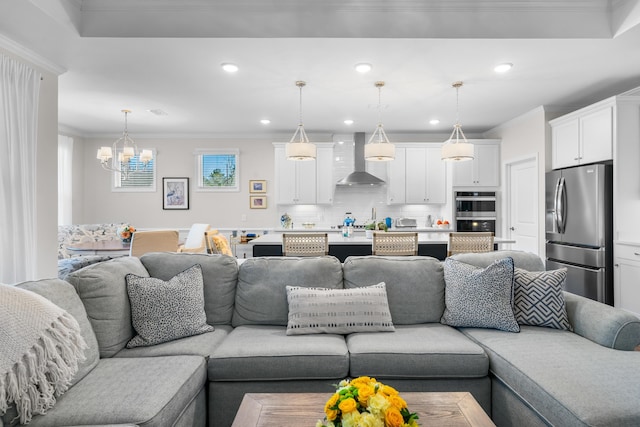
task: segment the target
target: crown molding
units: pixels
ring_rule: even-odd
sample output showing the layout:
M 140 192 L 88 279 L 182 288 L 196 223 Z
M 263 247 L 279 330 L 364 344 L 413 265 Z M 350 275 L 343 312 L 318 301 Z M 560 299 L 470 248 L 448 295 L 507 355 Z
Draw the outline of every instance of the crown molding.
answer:
M 0 35 L 0 48 L 2 48 L 22 59 L 46 71 L 54 74 L 58 76 L 65 73 L 67 69 L 40 55 L 9 38 L 1 34 Z

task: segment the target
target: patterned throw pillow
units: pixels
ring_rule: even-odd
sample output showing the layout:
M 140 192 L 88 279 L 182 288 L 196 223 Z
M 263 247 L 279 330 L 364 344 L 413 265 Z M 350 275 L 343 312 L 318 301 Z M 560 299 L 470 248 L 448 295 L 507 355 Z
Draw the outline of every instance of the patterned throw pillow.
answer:
M 471 327 L 490 328 L 513 332 L 519 332 L 520 329 L 513 312 L 513 278 L 514 268 L 513 259 L 509 257 L 495 261 L 485 269 L 480 268 L 448 258 L 444 261 L 445 295 L 445 309 L 440 323 L 457 327 Z
M 395 331 L 389 309 L 385 282 L 373 286 L 347 289 L 312 288 L 287 286 L 288 316 L 287 335 L 295 335 L 321 333 L 346 334 L 357 332 Z
M 127 289 L 131 305 L 132 323 L 137 335 L 127 343 L 127 348 L 153 345 L 181 338 L 213 331 L 214 327 L 207 324 L 204 308 L 203 281 L 201 266 L 195 265 L 178 274 L 168 281 L 164 281 L 156 278 L 142 277 L 132 274 L 126 275 Z
M 514 278 L 515 313 L 518 323 L 522 325 L 541 326 L 572 331 L 568 318 L 562 287 L 566 279 L 567 272 L 566 268 L 551 271 L 531 272 L 515 267 Z

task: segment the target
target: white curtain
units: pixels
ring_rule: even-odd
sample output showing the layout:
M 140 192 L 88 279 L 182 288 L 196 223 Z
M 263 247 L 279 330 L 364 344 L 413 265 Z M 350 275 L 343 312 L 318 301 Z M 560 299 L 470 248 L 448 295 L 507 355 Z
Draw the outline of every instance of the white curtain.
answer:
M 73 142 L 73 138 L 67 136 L 59 135 L 58 138 L 58 225 L 68 225 L 72 224 L 72 174 Z
M 34 69 L 9 57 L 0 54 L 0 235 L 0 283 L 14 283 L 35 278 L 37 262 L 36 255 L 36 197 L 36 151 L 38 104 L 41 74 Z

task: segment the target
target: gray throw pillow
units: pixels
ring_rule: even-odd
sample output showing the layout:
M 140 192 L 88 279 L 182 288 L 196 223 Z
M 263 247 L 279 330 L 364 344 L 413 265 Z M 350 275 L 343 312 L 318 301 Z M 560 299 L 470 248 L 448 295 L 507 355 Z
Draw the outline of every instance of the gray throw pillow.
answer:
M 445 310 L 441 320 L 443 324 L 458 327 L 471 327 L 490 328 L 513 332 L 519 332 L 520 328 L 515 318 L 513 308 L 513 282 L 514 266 L 512 258 L 508 257 L 497 261 L 483 269 L 448 258 L 444 261 L 445 295 Z
M 567 314 L 564 296 L 562 289 L 568 272 L 566 268 L 556 270 L 532 272 L 515 267 L 514 278 L 515 312 L 516 319 L 520 325 L 540 326 L 572 331 Z
M 126 275 L 127 289 L 130 300 L 133 326 L 137 334 L 127 344 L 127 348 L 153 345 L 181 338 L 213 331 L 214 327 L 207 324 L 204 308 L 203 283 L 201 265 L 195 265 L 173 277 L 169 281 L 148 277 L 142 277 L 132 274 Z
M 312 288 L 287 286 L 288 316 L 287 335 L 295 335 L 321 333 L 346 334 L 357 332 L 395 331 L 388 304 L 385 282 L 373 286 L 347 289 Z

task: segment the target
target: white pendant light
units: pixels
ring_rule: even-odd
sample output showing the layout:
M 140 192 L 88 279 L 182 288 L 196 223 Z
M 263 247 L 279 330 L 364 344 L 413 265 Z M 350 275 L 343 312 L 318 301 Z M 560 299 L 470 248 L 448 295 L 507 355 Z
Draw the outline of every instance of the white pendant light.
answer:
M 459 105 L 458 96 L 459 88 L 463 86 L 463 82 L 459 81 L 452 84 L 452 85 L 456 90 L 456 122 L 452 133 L 448 141 L 443 144 L 441 151 L 441 159 L 447 161 L 462 161 L 473 160 L 474 156 L 474 145 L 468 142 L 463 132 L 459 119 Z
M 106 170 L 121 173 L 123 180 L 127 180 L 130 174 L 140 170 L 144 170 L 148 164 L 153 158 L 153 154 L 151 150 L 146 149 L 139 151 L 137 145 L 130 137 L 128 133 L 127 122 L 127 117 L 131 110 L 121 110 L 125 115 L 125 123 L 123 135 L 113 143 L 112 147 L 104 146 L 98 149 L 96 158 L 100 161 L 102 167 Z
M 303 161 L 308 161 L 316 159 L 316 147 L 314 144 L 310 143 L 303 126 L 302 117 L 302 89 L 307 83 L 303 81 L 296 81 L 296 85 L 299 89 L 299 124 L 294 134 L 289 142 L 285 147 L 285 153 L 288 160 Z
M 385 85 L 385 81 L 377 81 L 374 86 L 378 88 L 378 124 L 374 132 L 367 143 L 364 148 L 364 156 L 366 161 L 390 161 L 395 159 L 395 147 L 389 140 L 383 128 L 381 120 L 381 88 Z

